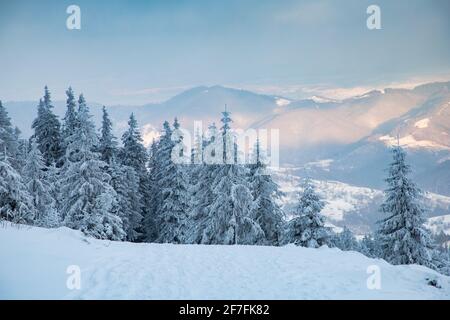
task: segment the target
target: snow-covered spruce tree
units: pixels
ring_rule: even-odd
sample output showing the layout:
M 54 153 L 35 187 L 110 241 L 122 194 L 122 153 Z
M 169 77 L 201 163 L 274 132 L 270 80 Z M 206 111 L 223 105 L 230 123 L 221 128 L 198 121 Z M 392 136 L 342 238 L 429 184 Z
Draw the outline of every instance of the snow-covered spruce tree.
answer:
M 265 235 L 265 243 L 269 245 L 280 245 L 281 231 L 283 220 L 283 213 L 277 201 L 282 197 L 283 193 L 279 190 L 279 186 L 274 182 L 268 170 L 263 158 L 263 152 L 261 152 L 260 147 L 259 140 L 257 140 L 254 155 L 254 163 L 250 165 L 250 169 L 249 182 L 253 195 L 254 202 L 253 219 L 259 224 Z
M 209 208 L 214 200 L 213 185 L 214 177 L 213 175 L 220 165 L 213 162 L 209 163 L 205 163 L 202 156 L 202 163 L 192 165 L 191 171 L 191 180 L 193 184 L 189 190 L 189 209 L 184 242 L 187 243 L 209 243 L 212 235 L 208 233 L 213 231 L 208 226 L 211 221 L 209 214 Z M 210 153 L 204 158 L 211 159 L 216 155 L 216 149 L 212 145 L 217 143 L 216 139 L 219 137 L 217 129 L 214 122 L 208 129 L 202 142 L 202 153 L 205 147 L 211 146 L 213 147 L 205 151 Z
M 382 254 L 378 239 L 377 239 L 376 235 L 365 235 L 359 244 L 359 251 L 363 254 L 368 257 L 375 258 L 379 258 L 383 255 Z
M 329 228 L 325 227 L 325 219 L 320 213 L 324 206 L 324 203 L 316 192 L 314 186 L 308 178 L 304 183 L 304 189 L 299 199 L 295 212 L 295 217 L 288 222 L 284 242 L 287 243 L 293 243 L 297 245 L 311 248 L 315 248 L 329 244 L 331 235 Z
M 150 181 L 146 165 L 148 160 L 148 155 L 143 143 L 143 141 L 139 129 L 138 124 L 133 113 L 131 114 L 128 123 L 128 129 L 122 136 L 122 142 L 123 146 L 119 152 L 119 159 L 121 164 L 133 168 L 139 179 L 139 185 L 140 201 L 139 206 L 141 209 L 141 216 L 145 217 L 149 214 L 150 202 Z M 141 230 L 138 231 L 142 234 Z
M 100 154 L 100 159 L 106 163 L 107 167 L 104 168 L 111 177 L 111 184 L 116 192 L 117 196 L 118 215 L 122 220 L 123 224 L 123 228 L 126 234 L 127 241 L 136 241 L 141 238 L 142 206 L 142 196 L 139 189 L 139 177 L 133 167 L 122 165 L 117 159 L 118 150 L 116 137 L 112 134 L 112 123 L 107 112 L 106 107 L 103 107 L 103 112 L 101 132 L 97 150 Z
M 105 106 L 103 106 L 102 126 L 101 130 L 100 141 L 98 149 L 101 155 L 101 160 L 109 164 L 111 163 L 113 158 L 116 158 L 117 152 L 117 141 L 116 137 L 112 134 L 112 124 Z
M 0 100 L 0 158 L 6 151 L 6 155 L 8 156 L 11 163 L 16 170 L 20 170 L 20 166 L 17 162 L 16 159 L 18 152 L 18 138 L 17 131 L 15 131 L 11 123 L 11 120 L 5 107 L 3 106 Z
M 182 163 L 178 163 L 174 158 L 183 158 L 184 154 L 173 154 L 178 151 L 183 153 L 183 147 L 179 150 L 174 148 L 176 144 L 181 144 L 183 139 L 177 119 L 174 120 L 174 129 L 171 133 L 169 149 L 170 151 L 170 156 L 161 158 L 163 173 L 158 180 L 158 184 L 161 190 L 161 204 L 158 210 L 157 215 L 159 219 L 160 227 L 157 241 L 163 243 L 182 243 L 184 238 L 185 223 L 188 206 L 187 173 Z
M 406 154 L 400 146 L 397 146 L 392 149 L 393 157 L 392 163 L 390 164 L 388 177 L 386 180 L 388 187 L 385 191 L 385 199 L 381 207 L 381 211 L 388 216 L 379 222 L 379 228 L 378 232 L 380 237 L 383 256 L 387 261 L 393 264 L 418 264 L 432 267 L 430 251 L 431 247 L 430 234 L 423 226 L 424 220 L 424 212 L 420 202 L 421 192 L 413 182 L 407 177 L 411 170 L 405 159 Z
M 334 246 L 344 251 L 360 251 L 360 246 L 356 238 L 349 228 L 345 225 L 344 228 L 342 232 L 338 234 L 335 235 L 333 241 Z
M 118 215 L 122 220 L 123 224 L 123 228 L 126 234 L 126 239 L 129 241 L 137 241 L 141 236 L 140 232 L 142 219 L 141 210 L 142 212 L 141 204 L 142 202 L 139 190 L 139 178 L 135 171 L 132 167 L 121 165 L 113 157 L 108 167 L 108 171 L 111 176 L 111 184 L 116 192 L 117 196 Z
M 230 123 L 232 122 L 229 112 L 225 111 L 221 120 L 223 124 L 221 131 L 221 139 L 217 143 L 222 143 L 222 147 L 217 149 L 223 151 L 218 153 L 222 155 L 222 163 L 213 165 L 210 178 L 212 194 L 212 201 L 205 209 L 206 216 L 202 220 L 196 233 L 201 235 L 201 243 L 208 244 L 261 244 L 264 239 L 264 234 L 258 224 L 252 219 L 254 206 L 252 197 L 248 187 L 247 174 L 248 176 L 247 168 L 242 165 L 235 163 L 234 140 L 230 130 Z M 241 233 L 247 231 L 244 237 Z M 236 190 L 242 195 L 237 195 Z
M 122 221 L 115 211 L 117 207 L 116 198 L 116 193 L 109 183 L 110 177 L 103 169 L 107 164 L 99 159 L 100 155 L 93 150 L 98 140 L 95 131 L 95 127 L 89 114 L 89 109 L 82 98 L 80 102 L 78 113 L 78 119 L 79 127 L 68 139 L 65 162 L 60 175 L 61 181 L 61 211 L 64 223 L 68 227 L 79 230 L 88 235 L 99 239 L 122 240 L 125 236 Z
M 158 149 L 158 142 L 154 140 L 153 141 L 150 147 L 149 154 L 148 166 L 149 170 L 148 176 L 149 196 L 149 206 L 147 209 L 147 214 L 143 218 L 143 225 L 144 241 L 149 242 L 155 242 L 158 237 L 157 210 L 159 203 L 159 189 L 157 183 L 157 174 L 159 169 L 159 165 L 157 157 Z
M 63 155 L 63 147 L 61 137 L 61 126 L 57 116 L 52 111 L 53 107 L 50 96 L 50 93 L 46 85 L 45 90 L 44 99 L 39 102 L 37 118 L 33 121 L 32 126 L 34 130 L 34 136 L 38 144 L 46 165 L 48 166 L 54 163 L 58 164 L 60 159 Z
M 172 130 L 168 122 L 166 120 L 163 124 L 163 129 L 159 140 L 151 146 L 151 157 L 149 161 L 149 183 L 150 185 L 148 213 L 144 218 L 144 225 L 146 237 L 146 241 L 152 242 L 160 240 L 160 233 L 164 219 L 164 213 L 162 209 L 164 196 L 162 191 L 170 187 L 170 182 L 165 178 L 169 175 L 167 166 L 171 160 L 171 155 L 174 144 L 172 140 Z
M 57 227 L 59 224 L 59 217 L 55 206 L 55 202 L 52 197 L 50 191 L 50 187 L 46 180 L 46 169 L 42 155 L 39 149 L 35 138 L 32 138 L 31 145 L 23 172 L 24 182 L 32 199 L 33 205 L 36 210 L 36 214 L 34 220 L 34 224 L 45 227 Z
M 123 147 L 120 151 L 119 156 L 122 163 L 123 164 L 134 168 L 138 174 L 147 172 L 146 167 L 146 163 L 148 158 L 139 129 L 138 124 L 135 118 L 134 114 L 131 114 L 128 123 L 128 130 L 123 134 L 122 139 Z
M 4 220 L 24 224 L 32 224 L 34 219 L 35 211 L 30 194 L 28 192 L 27 188 L 23 182 L 21 175 L 11 165 L 7 156 L 5 144 L 3 144 L 3 152 L 0 156 L 0 220 Z M 2 144 L 2 140 L 0 140 L 0 145 Z
M 77 120 L 76 101 L 74 93 L 70 86 L 66 92 L 67 97 L 66 104 L 66 110 L 65 115 L 63 119 L 62 130 L 62 140 L 65 149 L 67 139 L 73 134 L 77 127 Z

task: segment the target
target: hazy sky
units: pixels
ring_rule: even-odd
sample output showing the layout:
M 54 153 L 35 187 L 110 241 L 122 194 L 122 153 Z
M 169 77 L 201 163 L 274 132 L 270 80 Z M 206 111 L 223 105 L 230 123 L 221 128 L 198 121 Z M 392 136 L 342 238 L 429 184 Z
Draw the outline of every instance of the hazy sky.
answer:
M 164 99 L 191 86 L 219 84 L 253 89 L 260 92 L 287 93 L 302 87 L 343 87 L 366 86 L 405 81 L 431 75 L 448 75 L 450 70 L 450 0 L 393 0 L 275 1 L 258 0 L 124 1 L 79 1 L 20 1 L 0 0 L 0 100 L 37 100 L 42 93 L 43 85 L 48 84 L 56 99 L 63 98 L 65 88 L 72 84 L 76 92 L 83 91 L 88 100 L 109 104 L 137 104 Z M 381 6 L 382 30 L 368 30 L 366 26 L 366 9 L 371 3 Z M 76 3 L 81 9 L 81 30 L 67 30 L 66 25 L 66 7 Z

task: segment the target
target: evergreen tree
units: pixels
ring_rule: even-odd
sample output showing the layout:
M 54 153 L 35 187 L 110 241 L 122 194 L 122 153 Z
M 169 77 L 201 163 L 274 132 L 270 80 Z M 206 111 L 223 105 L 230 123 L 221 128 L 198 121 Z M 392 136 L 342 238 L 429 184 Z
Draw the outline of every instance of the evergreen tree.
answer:
M 333 242 L 336 247 L 344 251 L 361 251 L 359 244 L 355 237 L 349 228 L 345 226 L 342 232 L 336 235 L 335 234 L 334 240 Z
M 329 244 L 330 236 L 330 232 L 329 228 L 325 227 L 325 219 L 320 213 L 324 206 L 324 203 L 316 192 L 314 187 L 310 181 L 306 180 L 304 184 L 304 190 L 300 197 L 295 213 L 295 217 L 288 222 L 287 229 L 286 238 L 285 242 L 294 243 L 297 245 L 311 248 L 315 248 Z
M 34 136 L 39 146 L 39 148 L 44 158 L 45 164 L 48 166 L 54 163 L 58 164 L 63 152 L 63 148 L 61 138 L 61 132 L 60 123 L 57 116 L 52 111 L 53 107 L 50 96 L 50 93 L 46 85 L 44 99 L 39 102 L 37 118 L 33 122 L 32 127 L 35 131 Z
M 385 199 L 381 207 L 381 211 L 388 216 L 379 222 L 380 226 L 378 232 L 380 237 L 383 256 L 387 261 L 393 264 L 418 264 L 432 267 L 430 251 L 431 247 L 430 235 L 423 225 L 425 221 L 423 209 L 420 203 L 421 192 L 413 182 L 407 177 L 411 171 L 410 167 L 405 161 L 406 154 L 400 146 L 392 148 L 393 157 L 393 161 L 390 165 L 388 178 L 386 180 L 388 188 L 385 192 Z
M 59 225 L 58 215 L 55 206 L 55 201 L 51 198 L 50 187 L 45 178 L 45 167 L 42 155 L 39 150 L 35 139 L 33 138 L 31 142 L 31 148 L 28 154 L 27 160 L 23 170 L 24 182 L 27 187 L 28 191 L 31 196 L 34 207 L 36 209 L 35 224 L 44 227 L 55 227 Z
M 76 101 L 74 93 L 70 86 L 66 92 L 67 97 L 66 104 L 66 111 L 65 115 L 63 119 L 62 138 L 65 145 L 68 138 L 73 134 L 77 127 L 77 120 Z
M 169 173 L 169 166 L 172 160 L 171 156 L 174 143 L 172 140 L 172 130 L 168 122 L 166 120 L 163 124 L 163 128 L 161 136 L 157 144 L 154 144 L 151 153 L 152 157 L 149 162 L 150 167 L 149 180 L 152 184 L 149 189 L 150 193 L 149 197 L 150 201 L 149 210 L 145 218 L 146 239 L 149 241 L 161 239 L 160 232 L 165 219 L 163 209 L 162 209 L 165 196 L 163 192 L 171 187 L 170 180 L 166 178 L 172 173 Z
M 254 220 L 259 224 L 265 235 L 265 243 L 271 245 L 279 245 L 281 228 L 283 221 L 283 213 L 277 202 L 283 194 L 279 189 L 279 187 L 273 180 L 267 169 L 263 159 L 263 155 L 260 149 L 259 139 L 255 148 L 255 163 L 250 166 L 250 186 L 252 190 L 255 203 L 254 204 Z
M 148 172 L 146 166 L 148 160 L 148 156 L 139 130 L 138 124 L 133 114 L 131 114 L 128 123 L 129 126 L 127 131 L 122 135 L 122 142 L 123 146 L 119 153 L 119 157 L 121 165 L 132 167 L 139 178 L 139 186 L 140 200 L 139 206 L 141 209 L 141 216 L 145 217 L 149 214 L 150 202 L 150 182 Z M 143 233 L 140 230 L 139 233 Z
M 141 213 L 142 209 L 140 206 L 142 202 L 139 190 L 139 179 L 134 169 L 131 167 L 120 165 L 113 157 L 109 167 L 109 173 L 111 176 L 111 184 L 117 194 L 118 215 L 122 220 L 123 224 L 123 228 L 126 234 L 126 239 L 129 241 L 137 241 L 141 236 L 140 232 L 142 217 Z
M 0 154 L 7 153 L 5 154 L 9 157 L 12 164 L 16 170 L 20 168 L 19 164 L 15 163 L 18 161 L 15 161 L 18 153 L 18 136 L 17 131 L 15 131 L 11 123 L 11 120 L 5 107 L 3 106 L 0 100 Z
M 180 164 L 175 163 L 172 156 L 172 150 L 176 143 L 181 143 L 183 138 L 182 134 L 179 130 L 179 123 L 175 118 L 174 127 L 174 131 L 170 133 L 170 143 L 166 152 L 171 154 L 168 158 L 163 158 L 163 173 L 157 183 L 161 189 L 162 200 L 161 205 L 158 209 L 157 215 L 160 220 L 160 228 L 158 238 L 158 242 L 167 243 L 179 243 L 183 242 L 184 237 L 183 233 L 185 228 L 184 225 L 186 219 L 186 215 L 188 207 L 188 201 L 187 180 L 185 168 Z
M 21 176 L 11 165 L 5 151 L 7 145 L 3 143 L 4 150 L 2 156 L 0 156 L 0 220 L 10 221 L 14 223 L 29 224 L 33 222 L 35 211 L 31 198 Z M 0 139 L 0 145 L 2 142 Z
M 78 112 L 78 128 L 68 139 L 69 143 L 66 152 L 66 159 L 61 175 L 61 192 L 63 201 L 61 210 L 65 225 L 74 229 L 80 230 L 86 234 L 100 239 L 121 240 L 125 237 L 122 221 L 116 212 L 117 206 L 116 193 L 109 183 L 111 178 L 107 173 L 102 170 L 107 164 L 99 159 L 100 155 L 93 151 L 98 139 L 95 133 L 95 127 L 89 114 L 89 110 L 82 97 Z
M 157 215 L 157 211 L 159 203 L 159 189 L 157 183 L 157 176 L 159 168 L 158 163 L 157 156 L 158 148 L 158 144 L 154 139 L 150 148 L 148 165 L 149 169 L 148 179 L 149 183 L 149 200 L 148 198 L 149 205 L 147 209 L 147 215 L 143 219 L 143 227 L 144 237 L 145 241 L 150 242 L 154 242 L 158 238 Z
M 365 235 L 359 244 L 359 250 L 360 252 L 368 257 L 373 258 L 378 258 L 382 257 L 382 254 L 378 239 L 374 236 L 370 235 Z
M 210 142 L 223 144 L 216 150 L 222 150 L 222 162 L 217 164 L 206 163 L 205 168 L 206 181 L 208 181 L 211 194 L 208 189 L 203 194 L 198 193 L 205 198 L 198 200 L 200 203 L 200 208 L 192 212 L 190 218 L 190 226 L 195 225 L 193 232 L 193 240 L 206 244 L 257 244 L 262 242 L 264 238 L 264 234 L 259 225 L 252 219 L 254 216 L 254 206 L 252 196 L 248 188 L 247 173 L 247 168 L 234 163 L 234 140 L 229 125 L 232 121 L 229 112 L 225 111 L 222 118 L 221 139 Z M 193 224 L 192 220 L 198 222 L 198 224 Z M 248 231 L 245 235 L 240 232 Z M 236 190 L 239 190 L 238 195 Z
M 112 132 L 112 124 L 105 106 L 103 106 L 103 112 L 102 123 L 101 134 L 100 138 L 99 151 L 101 154 L 101 160 L 111 165 L 112 159 L 116 157 L 117 149 L 117 142 L 115 137 Z
M 209 126 L 207 131 L 202 140 L 202 160 L 201 164 L 193 165 L 191 171 L 191 180 L 193 184 L 189 191 L 190 197 L 188 218 L 186 227 L 187 227 L 185 243 L 209 243 L 212 235 L 207 233 L 212 230 L 207 226 L 211 221 L 209 214 L 209 206 L 214 202 L 213 184 L 215 171 L 218 170 L 219 165 L 212 160 L 216 155 L 216 150 L 215 145 L 221 143 L 217 137 L 220 137 L 215 122 Z M 221 156 L 219 161 L 222 162 Z
M 137 122 L 133 113 L 132 115 L 131 113 L 128 123 L 129 126 L 127 131 L 123 134 L 122 139 L 123 147 L 120 152 L 120 159 L 123 165 L 126 165 L 134 168 L 138 174 L 144 174 L 147 172 L 146 165 L 148 158 L 139 129 Z

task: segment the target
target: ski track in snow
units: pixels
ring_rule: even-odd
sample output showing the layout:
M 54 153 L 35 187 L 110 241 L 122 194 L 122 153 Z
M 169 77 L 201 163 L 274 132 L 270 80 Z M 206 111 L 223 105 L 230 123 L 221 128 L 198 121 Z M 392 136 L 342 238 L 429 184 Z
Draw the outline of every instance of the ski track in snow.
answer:
M 330 248 L 310 249 L 297 247 L 219 246 L 154 244 L 140 244 L 121 242 L 102 241 L 84 237 L 80 232 L 65 228 L 49 229 L 23 227 L 19 228 L 7 224 L 0 228 L 0 299 L 20 299 L 24 298 L 41 299 L 55 298 L 60 299 L 450 299 L 450 278 L 420 266 L 392 266 L 381 260 L 370 259 L 356 252 L 345 252 Z M 81 290 L 69 290 L 66 286 L 66 268 L 70 265 L 79 265 L 81 269 Z M 381 290 L 368 290 L 366 283 L 368 276 L 367 267 L 371 265 L 378 265 L 381 270 Z M 427 278 L 437 279 L 442 288 L 438 289 L 427 284 Z

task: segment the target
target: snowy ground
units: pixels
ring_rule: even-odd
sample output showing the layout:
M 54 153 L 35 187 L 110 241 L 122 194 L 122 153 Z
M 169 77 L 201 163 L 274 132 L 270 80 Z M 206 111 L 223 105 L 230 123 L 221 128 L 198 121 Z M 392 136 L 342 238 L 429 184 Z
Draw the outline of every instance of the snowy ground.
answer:
M 39 299 L 49 298 L 64 299 L 352 299 L 450 299 L 450 278 L 420 266 L 392 266 L 381 260 L 369 259 L 356 252 L 342 252 L 335 248 L 308 249 L 293 246 L 281 247 L 216 246 L 136 244 L 94 240 L 84 237 L 81 233 L 66 228 L 50 229 L 11 226 L 7 224 L 0 227 L 0 299 L 20 299 L 24 298 Z M 65 286 L 69 276 L 66 272 L 69 265 L 78 265 L 81 269 L 81 290 L 70 290 Z M 374 265 L 380 268 L 381 289 L 370 290 L 367 286 L 367 268 Z M 437 280 L 440 289 L 428 284 L 428 280 Z

